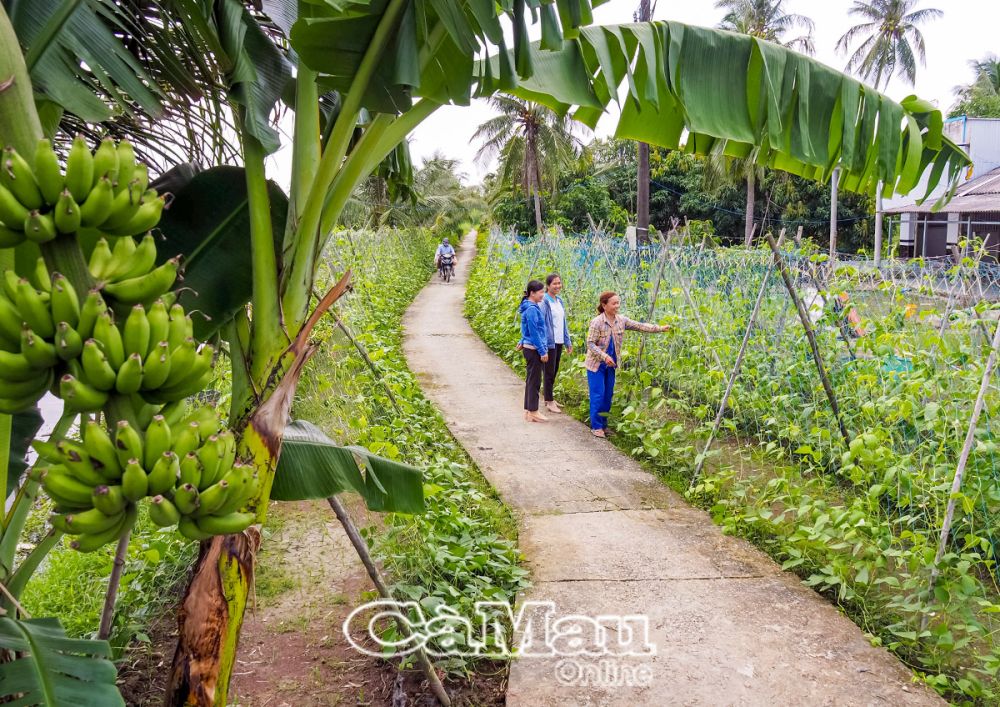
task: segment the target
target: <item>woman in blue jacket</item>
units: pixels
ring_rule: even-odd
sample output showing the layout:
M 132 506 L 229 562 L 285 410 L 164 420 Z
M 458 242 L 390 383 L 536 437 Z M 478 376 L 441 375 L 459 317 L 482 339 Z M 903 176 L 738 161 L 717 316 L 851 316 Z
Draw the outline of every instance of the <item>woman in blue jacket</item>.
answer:
M 521 320 L 521 338 L 519 344 L 527 366 L 524 402 L 524 419 L 530 422 L 543 422 L 548 419 L 538 411 L 539 403 L 539 390 L 544 366 L 549 361 L 548 348 L 548 330 L 540 303 L 544 295 L 544 286 L 539 280 L 532 280 L 527 283 L 519 308 L 519 313 Z
M 562 289 L 562 281 L 559 273 L 551 273 L 546 278 L 546 292 L 541 303 L 547 327 L 548 339 L 548 361 L 544 367 L 543 380 L 543 396 L 546 409 L 554 413 L 563 412 L 554 399 L 554 383 L 559 367 L 564 347 L 568 354 L 572 354 L 573 348 L 569 332 L 567 312 L 563 300 L 558 296 Z

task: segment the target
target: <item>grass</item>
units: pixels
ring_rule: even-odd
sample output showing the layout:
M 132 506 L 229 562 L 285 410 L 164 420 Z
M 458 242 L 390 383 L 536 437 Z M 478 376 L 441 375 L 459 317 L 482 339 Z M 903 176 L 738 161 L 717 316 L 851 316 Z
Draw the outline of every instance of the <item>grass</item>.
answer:
M 111 642 L 118 656 L 137 638 L 141 642 L 147 640 L 148 625 L 171 607 L 186 579 L 187 573 L 197 554 L 197 544 L 183 538 L 174 531 L 158 529 L 142 513 L 134 531 L 119 591 Z M 58 616 L 71 637 L 91 637 L 96 634 L 113 559 L 115 545 L 111 544 L 93 553 L 80 553 L 63 544 L 51 552 L 38 572 L 26 588 L 22 603 L 33 616 Z M 37 525 L 38 519 L 48 517 L 48 507 L 40 503 L 32 512 L 32 524 Z
M 329 264 L 331 278 L 348 264 L 355 269 L 355 292 L 342 304 L 340 315 L 378 369 L 372 372 L 344 334 L 327 319 L 318 328 L 317 336 L 323 344 L 306 369 L 293 410 L 294 417 L 311 420 L 340 442 L 362 445 L 375 453 L 423 468 L 427 510 L 423 515 L 388 514 L 361 530 L 374 554 L 381 562 L 399 598 L 444 602 L 471 617 L 475 600 L 489 599 L 513 601 L 517 593 L 527 585 L 527 571 L 520 567 L 516 520 L 452 436 L 439 413 L 423 395 L 417 381 L 406 365 L 402 350 L 401 320 L 407 307 L 432 274 L 432 255 L 438 239 L 374 237 L 367 239 L 353 238 L 353 245 L 371 244 L 372 253 L 358 253 L 353 261 Z M 440 667 L 459 674 L 471 668 L 464 659 L 441 660 Z

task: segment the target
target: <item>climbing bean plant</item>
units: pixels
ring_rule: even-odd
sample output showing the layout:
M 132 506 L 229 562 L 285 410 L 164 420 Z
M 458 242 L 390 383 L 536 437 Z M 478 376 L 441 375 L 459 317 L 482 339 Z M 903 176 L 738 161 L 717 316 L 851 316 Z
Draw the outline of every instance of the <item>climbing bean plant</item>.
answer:
M 640 337 L 626 340 L 612 420 L 617 445 L 651 466 L 710 513 L 726 530 L 752 539 L 811 586 L 842 606 L 876 641 L 892 649 L 941 694 L 970 703 L 993 704 L 997 700 L 1000 647 L 994 638 L 1000 606 L 996 554 L 1000 499 L 1000 467 L 996 453 L 1000 396 L 990 388 L 958 501 L 954 527 L 932 588 L 931 575 L 953 477 L 996 324 L 996 306 L 987 297 L 998 273 L 970 257 L 959 263 L 892 264 L 880 271 L 848 263 L 829 269 L 824 257 L 788 243 L 784 252 L 797 292 L 806 304 L 850 440 L 842 439 L 789 294 L 770 266 L 771 250 L 677 245 L 631 253 L 621 239 L 548 236 L 520 242 L 496 232 L 482 240 L 466 307 L 475 328 L 493 349 L 517 366 L 515 304 L 526 279 L 560 272 L 578 352 L 599 290 L 618 290 L 628 316 L 673 324 L 672 335 L 646 340 L 639 358 Z M 763 301 L 723 425 L 724 437 L 709 452 L 703 473 L 693 475 L 761 286 Z M 585 381 L 580 355 L 567 362 L 559 393 L 584 417 Z M 851 326 L 834 302 L 844 292 L 861 323 Z M 649 307 L 658 272 L 661 279 L 656 303 Z

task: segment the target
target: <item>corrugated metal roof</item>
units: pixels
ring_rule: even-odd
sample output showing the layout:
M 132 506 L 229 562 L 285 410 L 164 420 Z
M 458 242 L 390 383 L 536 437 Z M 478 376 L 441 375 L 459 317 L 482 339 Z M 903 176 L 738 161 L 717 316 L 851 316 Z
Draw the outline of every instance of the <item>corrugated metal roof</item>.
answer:
M 996 168 L 962 185 L 958 188 L 954 197 L 950 202 L 935 213 L 972 213 L 995 212 L 1000 211 L 1000 168 Z M 932 198 L 920 205 L 914 203 L 886 210 L 886 213 L 931 213 L 935 200 Z

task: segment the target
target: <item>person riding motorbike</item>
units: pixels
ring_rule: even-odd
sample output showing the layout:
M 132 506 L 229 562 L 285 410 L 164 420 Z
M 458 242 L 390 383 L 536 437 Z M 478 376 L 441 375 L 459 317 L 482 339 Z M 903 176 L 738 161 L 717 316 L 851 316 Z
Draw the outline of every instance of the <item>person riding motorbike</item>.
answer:
M 442 255 L 450 257 L 452 266 L 455 264 L 455 251 L 453 247 L 450 243 L 449 238 L 445 237 L 439 245 L 436 250 L 434 261 L 436 268 L 440 269 L 441 259 Z

